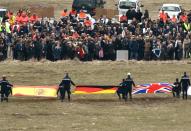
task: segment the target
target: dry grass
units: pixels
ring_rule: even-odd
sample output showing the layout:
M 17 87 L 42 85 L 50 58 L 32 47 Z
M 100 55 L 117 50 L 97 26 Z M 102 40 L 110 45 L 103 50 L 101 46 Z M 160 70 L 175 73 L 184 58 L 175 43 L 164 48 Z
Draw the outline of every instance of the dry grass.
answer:
M 10 103 L 0 103 L 0 121 L 1 131 L 16 131 L 14 130 L 41 131 L 53 130 L 58 131 L 71 131 L 75 130 L 80 131 L 128 131 L 126 130 L 135 131 L 154 131 L 152 130 L 161 131 L 190 131 L 191 114 L 190 110 L 191 106 L 191 100 L 185 101 L 177 99 L 173 99 L 170 95 L 150 95 L 135 95 L 134 100 L 126 103 L 118 100 L 116 95 L 74 95 L 71 103 L 67 102 L 61 103 L 60 101 L 48 99 L 26 98 L 11 98 Z M 101 62 L 99 61 L 83 63 L 76 61 L 62 61 L 54 63 L 46 61 L 34 63 L 32 62 L 21 62 L 15 61 L 13 62 L 7 61 L 0 64 L 0 75 L 7 74 L 11 82 L 18 85 L 54 85 L 59 83 L 63 76 L 64 72 L 68 71 L 76 84 L 118 84 L 123 77 L 125 77 L 126 73 L 131 71 L 136 82 L 136 83 L 155 82 L 173 82 L 175 78 L 180 76 L 185 71 L 190 71 L 190 65 L 188 61 L 176 62 L 178 61 L 170 62 L 133 62 L 135 61 L 127 62 Z

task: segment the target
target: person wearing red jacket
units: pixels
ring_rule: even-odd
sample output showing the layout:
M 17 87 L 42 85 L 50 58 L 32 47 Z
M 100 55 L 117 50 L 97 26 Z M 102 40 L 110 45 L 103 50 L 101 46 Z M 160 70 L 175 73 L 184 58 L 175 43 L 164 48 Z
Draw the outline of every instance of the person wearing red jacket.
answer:
M 177 19 L 175 15 L 173 15 L 173 17 L 171 19 L 172 22 L 177 23 Z
M 127 19 L 128 20 L 126 15 L 122 15 L 120 18 L 120 23 L 127 23 Z
M 76 10 L 74 9 L 72 9 L 69 14 L 71 16 L 75 17 L 77 14 Z
M 159 18 L 163 20 L 164 23 L 166 23 L 168 18 L 167 12 L 166 14 L 163 9 L 162 11 L 159 15 Z
M 82 22 L 87 18 L 87 15 L 86 14 L 82 9 L 78 15 L 78 20 Z
M 84 21 L 84 25 L 87 27 L 93 26 L 92 25 L 91 19 L 90 21 L 88 16 Z
M 186 22 L 188 19 L 187 15 L 185 14 L 187 13 L 183 13 L 180 17 L 180 21 L 182 22 Z
M 75 39 L 79 38 L 80 36 L 75 30 L 72 35 L 72 38 Z
M 79 59 L 82 60 L 84 58 L 85 54 L 85 52 L 81 44 L 80 44 L 78 48 L 76 49 Z
M 21 22 L 21 13 L 19 11 L 16 16 L 16 22 L 19 23 Z
M 61 12 L 61 17 L 64 18 L 68 17 L 69 15 L 67 9 L 63 9 L 65 10 Z
M 33 14 L 30 18 L 30 22 L 33 23 L 34 23 L 38 20 L 38 16 L 35 14 Z
M 27 15 L 25 14 L 27 13 L 22 13 L 21 18 L 20 16 L 20 21 L 22 24 L 30 22 L 29 21 L 29 19 Z

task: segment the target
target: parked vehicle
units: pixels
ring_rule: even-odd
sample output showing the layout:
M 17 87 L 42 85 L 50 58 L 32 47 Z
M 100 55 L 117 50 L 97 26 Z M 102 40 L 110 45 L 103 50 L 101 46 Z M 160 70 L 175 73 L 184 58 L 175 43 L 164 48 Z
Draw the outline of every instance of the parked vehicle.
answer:
M 161 8 L 160 7 L 160 12 L 159 13 L 163 12 L 162 11 L 162 10 L 166 13 L 168 13 L 168 15 L 171 19 L 172 18 L 174 14 L 177 18 L 178 15 L 182 10 L 181 6 L 178 4 L 163 4 Z
M 141 5 L 140 0 L 119 0 L 118 5 L 117 3 L 117 7 L 119 12 L 119 18 L 123 15 L 125 15 L 128 10 L 134 8 L 136 12 L 137 11 L 139 10 L 142 11 L 141 7 L 143 7 L 143 5 Z
M 92 15 L 95 15 L 96 13 L 96 9 L 97 7 L 102 8 L 104 7 L 105 2 L 102 0 L 73 0 L 72 8 L 78 11 L 79 12 L 81 10 L 83 10 L 88 11 L 86 12 Z
M 0 7 L 0 18 L 3 18 L 5 15 L 7 11 L 7 9 L 2 7 Z

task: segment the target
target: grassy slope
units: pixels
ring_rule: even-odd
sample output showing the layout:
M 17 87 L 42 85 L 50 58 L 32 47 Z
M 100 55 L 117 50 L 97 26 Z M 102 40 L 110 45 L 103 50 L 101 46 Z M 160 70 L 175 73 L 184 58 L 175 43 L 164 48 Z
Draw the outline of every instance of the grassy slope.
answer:
M 77 130 L 84 131 L 88 130 L 95 131 L 125 131 L 128 129 L 134 131 L 154 131 L 152 130 L 174 131 L 178 130 L 189 131 L 191 119 L 189 117 L 191 114 L 190 110 L 191 100 L 185 101 L 174 99 L 172 99 L 170 95 L 136 95 L 134 101 L 125 103 L 117 101 L 117 95 L 74 95 L 71 103 L 66 102 L 62 103 L 58 101 L 45 99 L 12 98 L 9 104 L 5 103 L 0 104 L 0 124 L 3 130 L 40 130 L 54 130 L 62 131 Z M 37 63 L 27 62 L 5 62 L 0 64 L 0 75 L 7 74 L 11 82 L 18 85 L 54 85 L 59 83 L 63 76 L 64 72 L 68 71 L 76 84 L 118 84 L 128 71 L 132 72 L 134 78 L 137 83 L 154 82 L 165 81 L 172 82 L 177 77 L 181 75 L 183 71 L 190 71 L 190 66 L 189 62 L 127 62 L 92 62 L 84 63 L 73 61 L 65 61 L 56 63 L 46 62 L 41 62 Z M 3 125 L 7 122 L 8 126 Z

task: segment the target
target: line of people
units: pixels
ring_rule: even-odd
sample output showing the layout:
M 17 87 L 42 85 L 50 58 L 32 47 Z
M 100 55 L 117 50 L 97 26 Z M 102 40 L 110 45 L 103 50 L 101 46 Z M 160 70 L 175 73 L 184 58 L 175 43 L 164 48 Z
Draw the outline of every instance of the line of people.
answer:
M 131 73 L 128 73 L 127 76 L 127 78 L 122 80 L 119 87 L 116 92 L 120 100 L 123 99 L 126 101 L 128 100 L 128 96 L 131 101 L 132 99 L 132 95 L 133 87 L 136 87 L 135 83 L 131 76 Z M 182 75 L 180 82 L 177 77 L 176 81 L 173 84 L 172 92 L 173 96 L 178 98 L 180 97 L 180 93 L 182 90 L 182 97 L 183 99 L 187 99 L 187 94 L 189 86 L 191 85 L 189 77 L 185 71 L 183 77 Z M 63 102 L 65 98 L 65 94 L 67 93 L 69 102 L 71 98 L 71 87 L 72 85 L 75 86 L 75 84 L 69 76 L 69 75 L 67 72 L 65 76 L 59 85 L 59 87 L 57 91 L 57 95 L 60 94 L 60 98 L 61 102 Z M 0 82 L 1 91 L 0 89 L 1 97 L 1 101 L 2 103 L 5 99 L 8 103 L 8 98 L 11 93 L 12 95 L 12 89 L 13 85 L 9 83 L 5 76 L 3 76 L 1 81 Z

